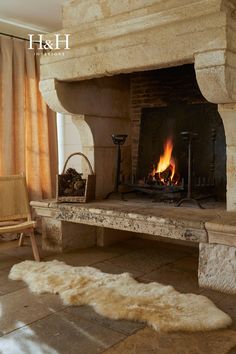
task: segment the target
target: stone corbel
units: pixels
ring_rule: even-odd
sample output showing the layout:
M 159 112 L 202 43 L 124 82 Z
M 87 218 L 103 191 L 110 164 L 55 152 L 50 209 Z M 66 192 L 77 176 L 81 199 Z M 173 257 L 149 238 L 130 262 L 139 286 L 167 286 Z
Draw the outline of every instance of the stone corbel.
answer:
M 57 80 L 53 79 L 49 79 L 41 81 L 40 81 L 39 85 L 40 91 L 43 97 L 47 104 L 53 111 L 64 114 L 68 115 L 72 114 L 64 107 L 64 103 L 62 99 L 58 93 L 59 93 L 59 83 Z
M 46 102 L 52 110 L 63 114 L 82 115 L 119 118 L 128 120 L 129 116 L 129 77 L 119 75 L 115 77 L 106 77 L 82 81 L 73 81 L 69 82 L 65 81 L 59 81 L 55 79 L 48 79 L 40 81 L 40 90 Z
M 210 102 L 218 104 L 236 102 L 236 54 L 229 50 L 223 49 L 218 49 L 220 50 L 208 51 L 195 54 L 195 66 L 196 78 L 200 89 L 204 97 Z
M 214 44 L 214 41 L 209 42 L 208 49 L 197 52 L 194 55 L 196 76 L 199 87 L 204 97 L 210 102 L 220 104 L 236 102 L 236 43 L 235 39 L 236 23 L 235 21 L 236 17 L 236 4 L 234 0 L 221 0 L 220 6 L 220 10 L 225 16 L 224 21 L 225 29 L 222 28 L 222 39 L 221 46 L 211 50 L 209 45 Z

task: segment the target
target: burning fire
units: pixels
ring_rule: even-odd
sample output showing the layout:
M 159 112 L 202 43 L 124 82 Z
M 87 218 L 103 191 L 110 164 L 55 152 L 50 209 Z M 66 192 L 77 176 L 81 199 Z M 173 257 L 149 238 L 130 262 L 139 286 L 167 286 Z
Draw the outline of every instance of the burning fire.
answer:
M 153 166 L 153 169 L 150 175 L 152 179 L 160 182 L 165 185 L 173 185 L 178 183 L 178 178 L 176 181 L 176 166 L 174 158 L 172 156 L 173 144 L 172 139 L 168 138 L 164 145 L 164 151 L 163 155 L 161 155 L 158 163 L 157 166 Z

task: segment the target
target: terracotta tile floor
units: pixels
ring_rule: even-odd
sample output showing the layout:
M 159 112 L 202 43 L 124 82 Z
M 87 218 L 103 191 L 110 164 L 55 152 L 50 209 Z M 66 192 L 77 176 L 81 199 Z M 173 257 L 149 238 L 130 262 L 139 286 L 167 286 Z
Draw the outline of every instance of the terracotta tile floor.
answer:
M 57 255 L 41 251 L 42 260 L 59 259 L 71 265 L 91 265 L 107 272 L 113 273 L 130 272 L 139 280 L 145 282 L 155 281 L 172 285 L 181 292 L 190 292 L 204 294 L 213 300 L 219 308 L 230 314 L 233 319 L 233 324 L 231 329 L 205 333 L 186 334 L 182 333 L 160 334 L 144 326 L 144 324 L 127 321 L 115 321 L 99 316 L 89 306 L 75 307 L 67 307 L 62 304 L 58 296 L 49 294 L 37 295 L 30 293 L 24 282 L 8 281 L 8 274 L 12 265 L 26 259 L 32 259 L 31 249 L 29 247 L 17 248 L 15 240 L 9 243 L 0 242 L 0 354 L 91 354 L 95 353 L 146 354 L 154 353 L 159 354 L 236 354 L 236 297 L 198 288 L 197 275 L 198 249 L 177 245 L 173 245 L 138 239 L 133 239 L 109 247 L 80 250 Z

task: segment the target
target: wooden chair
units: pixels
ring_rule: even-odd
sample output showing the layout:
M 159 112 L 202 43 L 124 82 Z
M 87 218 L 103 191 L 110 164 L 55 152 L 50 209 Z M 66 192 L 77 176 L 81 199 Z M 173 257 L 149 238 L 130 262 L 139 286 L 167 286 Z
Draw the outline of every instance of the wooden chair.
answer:
M 5 233 L 20 233 L 19 246 L 23 246 L 23 239 L 25 234 L 30 236 L 30 238 L 33 254 L 36 261 L 40 261 L 38 249 L 35 237 L 34 230 L 36 224 L 31 218 L 28 195 L 25 176 L 19 175 L 14 175 L 12 176 L 8 176 L 0 177 L 0 234 Z

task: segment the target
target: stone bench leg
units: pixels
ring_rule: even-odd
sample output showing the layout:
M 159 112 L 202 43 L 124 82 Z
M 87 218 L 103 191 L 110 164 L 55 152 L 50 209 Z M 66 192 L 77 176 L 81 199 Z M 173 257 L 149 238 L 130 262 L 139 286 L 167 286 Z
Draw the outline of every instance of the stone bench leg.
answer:
M 71 249 L 91 247 L 96 245 L 96 227 L 94 226 L 79 224 L 78 223 L 66 222 L 46 217 L 42 217 L 42 248 L 45 250 L 60 252 Z
M 205 288 L 207 288 L 231 294 L 236 294 L 236 247 L 217 244 L 200 243 L 199 248 L 199 268 L 198 272 L 199 286 Z

